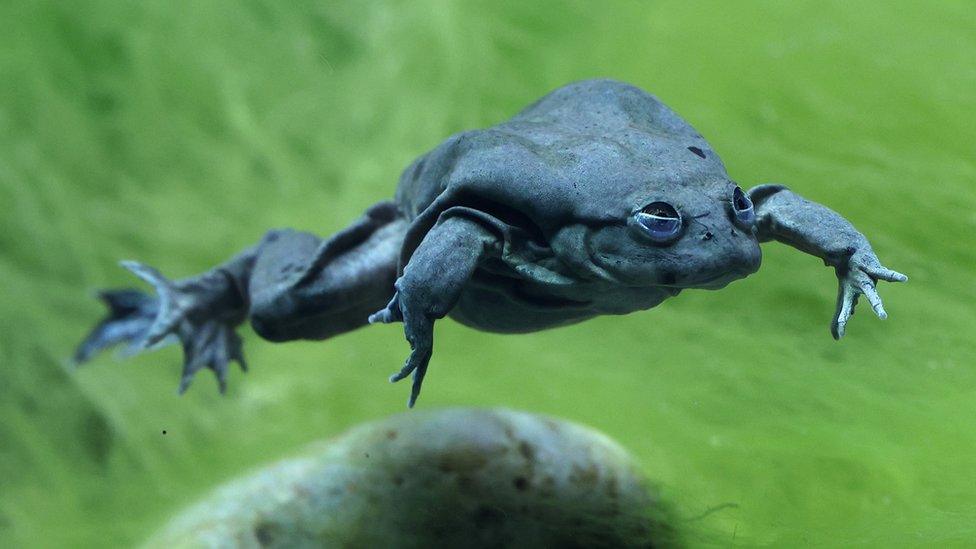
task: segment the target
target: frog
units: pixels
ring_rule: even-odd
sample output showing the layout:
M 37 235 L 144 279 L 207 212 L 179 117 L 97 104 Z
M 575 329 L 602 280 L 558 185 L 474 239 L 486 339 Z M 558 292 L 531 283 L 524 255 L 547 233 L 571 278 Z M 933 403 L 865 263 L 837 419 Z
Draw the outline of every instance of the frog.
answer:
M 574 82 L 556 89 L 496 126 L 457 133 L 415 160 L 402 172 L 393 198 L 371 206 L 353 223 L 328 238 L 293 229 L 271 229 L 256 244 L 202 274 L 173 281 L 146 264 L 132 260 L 120 263 L 155 290 L 155 295 L 131 288 L 106 290 L 99 294 L 110 312 L 78 346 L 74 358 L 80 365 L 107 348 L 122 344 L 128 354 L 180 342 L 184 357 L 178 392 L 184 393 L 199 370 L 210 369 L 223 394 L 231 361 L 247 369 L 237 328 L 247 320 L 259 337 L 272 342 L 323 340 L 375 323 L 401 323 L 410 349 L 404 365 L 389 378 L 394 382 L 413 377 L 407 406 L 416 404 L 434 351 L 434 323 L 446 317 L 480 331 L 518 335 L 575 324 L 603 315 L 622 315 L 651 309 L 686 290 L 718 290 L 759 270 L 762 244 L 777 241 L 819 258 L 835 271 L 839 288 L 829 331 L 840 340 L 862 295 L 881 319 L 888 316 L 877 290 L 878 281 L 905 282 L 908 276 L 883 266 L 866 237 L 840 214 L 777 183 L 763 183 L 744 191 L 729 175 L 721 158 L 697 130 L 653 95 L 633 85 L 606 78 Z

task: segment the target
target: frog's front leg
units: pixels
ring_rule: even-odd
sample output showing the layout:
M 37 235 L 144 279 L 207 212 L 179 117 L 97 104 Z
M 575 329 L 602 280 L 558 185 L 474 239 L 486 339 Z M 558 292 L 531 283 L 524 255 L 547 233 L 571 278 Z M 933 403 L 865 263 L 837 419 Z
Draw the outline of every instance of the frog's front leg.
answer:
M 850 222 L 829 208 L 806 199 L 790 191 L 783 185 L 767 185 L 756 186 L 747 193 L 755 208 L 757 237 L 761 242 L 776 240 L 823 259 L 826 265 L 834 266 L 839 282 L 839 287 L 836 310 L 831 326 L 832 335 L 837 340 L 844 335 L 847 322 L 852 315 L 859 296 L 866 296 L 878 316 L 883 319 L 887 316 L 876 288 L 877 281 L 904 282 L 908 277 L 882 265 L 865 236 L 856 230 Z
M 452 216 L 449 211 L 444 213 L 415 250 L 395 284 L 396 292 L 386 308 L 370 316 L 370 323 L 403 321 L 406 338 L 411 347 L 411 352 L 402 369 L 391 376 L 390 381 L 395 382 L 414 374 L 408 406 L 413 407 L 419 395 L 432 353 L 434 321 L 444 317 L 456 304 L 463 289 L 479 265 L 499 240 L 479 222 L 467 217 Z

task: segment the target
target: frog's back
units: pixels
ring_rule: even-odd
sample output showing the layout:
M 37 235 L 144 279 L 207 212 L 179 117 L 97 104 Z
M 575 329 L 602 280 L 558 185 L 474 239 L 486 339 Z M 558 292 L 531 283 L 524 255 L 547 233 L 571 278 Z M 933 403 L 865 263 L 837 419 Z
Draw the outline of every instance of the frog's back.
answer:
M 582 81 L 566 85 L 546 95 L 507 121 L 486 129 L 463 132 L 450 137 L 433 150 L 414 161 L 401 175 L 396 198 L 407 217 L 416 218 L 447 191 L 463 188 L 476 192 L 488 190 L 503 203 L 523 202 L 544 191 L 554 203 L 563 197 L 558 193 L 549 193 L 557 173 L 605 173 L 625 170 L 635 176 L 642 170 L 664 166 L 675 167 L 675 178 L 706 180 L 708 174 L 724 174 L 724 166 L 699 133 L 672 110 L 652 95 L 634 86 L 613 80 L 602 79 Z M 591 177 L 578 183 L 608 184 L 600 177 Z M 710 153 L 700 159 L 689 156 L 692 149 Z M 576 204 L 566 204 L 564 209 L 550 206 L 551 211 L 569 209 L 579 212 Z M 503 185 L 509 189 L 502 197 L 498 192 Z M 516 172 L 521 179 L 517 182 L 509 181 Z
M 529 125 L 541 125 L 556 127 L 583 135 L 618 135 L 634 131 L 660 138 L 700 137 L 697 131 L 654 96 L 632 85 L 609 79 L 596 79 L 572 83 L 551 92 L 523 110 L 510 120 L 499 126 L 515 129 Z

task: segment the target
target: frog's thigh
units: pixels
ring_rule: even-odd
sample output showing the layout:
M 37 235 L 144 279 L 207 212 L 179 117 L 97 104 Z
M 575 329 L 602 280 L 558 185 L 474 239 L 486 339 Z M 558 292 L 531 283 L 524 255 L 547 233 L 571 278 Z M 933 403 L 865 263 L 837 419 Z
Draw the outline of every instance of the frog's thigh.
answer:
M 458 216 L 442 219 L 430 230 L 409 260 L 396 284 L 401 310 L 410 308 L 414 314 L 422 313 L 434 319 L 442 318 L 453 308 L 472 275 L 492 247 L 496 245 L 498 239 L 479 222 L 465 217 Z
M 322 239 L 312 234 L 287 229 L 270 232 L 260 244 L 248 290 L 251 304 L 250 311 L 252 325 L 258 334 L 271 341 L 285 341 L 297 339 L 324 339 L 365 325 L 369 314 L 385 304 L 392 296 L 399 248 L 402 243 L 406 222 L 392 210 L 376 212 L 375 207 L 352 225 L 327 239 Z

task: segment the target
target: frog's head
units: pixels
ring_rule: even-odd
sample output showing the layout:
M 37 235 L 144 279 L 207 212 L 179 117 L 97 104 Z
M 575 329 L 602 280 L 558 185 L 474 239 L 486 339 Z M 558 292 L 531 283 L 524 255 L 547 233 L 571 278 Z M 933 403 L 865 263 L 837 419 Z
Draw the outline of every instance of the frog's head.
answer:
M 761 260 L 759 244 L 754 234 L 755 215 L 751 201 L 745 193 L 732 182 L 726 180 L 713 185 L 695 186 L 668 186 L 635 199 L 628 213 L 620 212 L 623 218 L 604 224 L 568 227 L 561 231 L 554 246 L 558 255 L 584 276 L 630 286 L 666 287 L 675 290 L 690 288 L 717 289 L 757 271 Z

